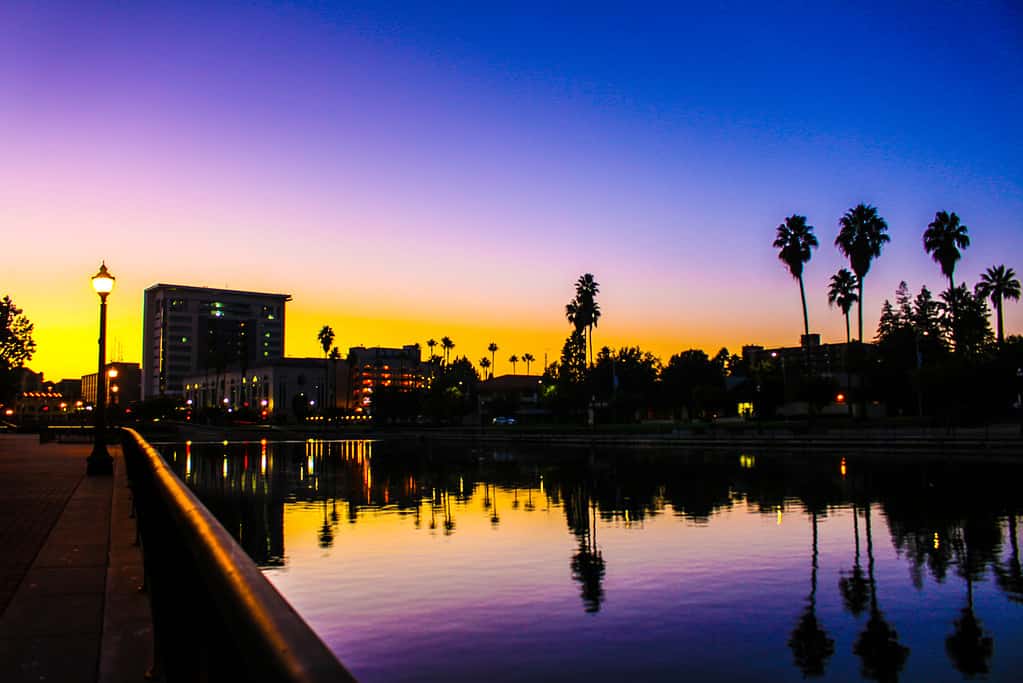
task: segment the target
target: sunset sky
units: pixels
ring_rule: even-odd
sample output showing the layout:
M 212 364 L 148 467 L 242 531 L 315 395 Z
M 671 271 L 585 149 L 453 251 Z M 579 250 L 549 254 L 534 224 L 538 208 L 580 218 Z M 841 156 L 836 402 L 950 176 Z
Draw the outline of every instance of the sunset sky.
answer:
M 944 287 L 940 271 L 921 247 L 921 234 L 938 209 L 958 212 L 973 238 L 956 275 L 971 286 L 988 266 L 1003 263 L 1023 272 L 1023 14 L 1015 3 L 814 3 L 630 4 L 617 10 L 594 5 L 401 4 L 302 2 L 13 2 L 0 4 L 0 221 L 4 250 L 0 295 L 10 294 L 36 325 L 37 354 L 29 365 L 54 380 L 94 371 L 98 300 L 88 283 L 103 258 L 118 279 L 111 305 L 111 357 L 140 360 L 142 290 L 157 282 L 289 292 L 287 355 L 320 355 L 315 331 L 332 324 L 338 345 L 400 345 L 448 335 L 474 363 L 497 341 L 499 375 L 510 353 L 557 356 L 569 328 L 563 312 L 578 275 L 592 271 L 602 286 L 596 345 L 638 344 L 664 358 L 685 349 L 797 344 L 802 325 L 798 288 L 771 247 L 775 228 L 789 213 L 806 214 L 822 243 L 806 270 L 810 324 L 827 341 L 844 340 L 844 319 L 826 304 L 826 283 L 844 261 L 832 245 L 841 213 L 859 202 L 873 203 L 889 223 L 892 240 L 866 279 L 865 324 L 872 338 L 882 301 L 905 278 L 913 290 Z M 1023 304 L 1007 305 L 1006 333 L 1023 333 Z

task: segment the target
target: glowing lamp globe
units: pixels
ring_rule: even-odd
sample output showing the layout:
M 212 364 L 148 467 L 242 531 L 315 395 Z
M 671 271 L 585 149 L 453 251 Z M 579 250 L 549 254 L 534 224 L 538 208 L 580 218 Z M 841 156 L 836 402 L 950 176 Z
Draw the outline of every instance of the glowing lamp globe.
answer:
M 99 272 L 91 278 L 94 290 L 103 298 L 112 291 L 114 285 L 115 279 L 109 272 L 104 261 L 101 265 Z

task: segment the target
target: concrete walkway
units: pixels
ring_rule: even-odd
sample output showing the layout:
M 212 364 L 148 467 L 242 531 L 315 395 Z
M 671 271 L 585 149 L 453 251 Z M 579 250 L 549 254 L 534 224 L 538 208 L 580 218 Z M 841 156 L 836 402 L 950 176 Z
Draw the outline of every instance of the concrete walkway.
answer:
M 142 681 L 151 660 L 151 628 L 147 598 L 137 590 L 142 582 L 141 556 L 134 545 L 134 522 L 130 517 L 130 497 L 119 447 L 109 449 L 115 460 L 115 477 L 85 477 L 85 460 L 92 447 L 84 445 L 41 444 L 32 436 L 0 435 L 0 570 L 0 681 Z

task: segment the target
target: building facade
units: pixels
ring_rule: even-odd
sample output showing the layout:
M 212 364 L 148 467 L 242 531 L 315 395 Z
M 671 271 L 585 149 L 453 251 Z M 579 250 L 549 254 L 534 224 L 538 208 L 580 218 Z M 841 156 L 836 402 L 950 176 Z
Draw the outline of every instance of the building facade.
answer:
M 384 389 L 396 389 L 404 393 L 424 388 L 427 384 L 427 372 L 421 357 L 421 347 L 417 344 L 396 348 L 374 347 L 351 347 L 347 357 L 349 372 L 346 394 L 338 393 L 347 397 L 346 405 L 338 405 L 342 409 L 359 414 L 372 414 L 373 396 L 374 392 Z
M 248 368 L 269 364 L 284 357 L 285 304 L 292 299 L 288 294 L 263 293 L 157 283 L 144 291 L 142 371 L 142 398 L 150 398 L 163 395 L 180 396 L 184 394 L 185 377 L 197 374 L 222 373 L 236 367 L 243 375 Z
M 300 419 L 309 415 L 322 414 L 324 406 L 328 406 L 336 393 L 342 391 L 348 374 L 348 364 L 344 361 L 326 361 L 322 358 L 285 358 L 241 372 L 237 369 L 216 373 L 194 373 L 184 377 L 183 397 L 193 410 L 211 409 L 258 412 L 263 418 L 286 419 Z
M 107 392 L 107 404 L 127 406 L 140 400 L 141 396 L 141 370 L 138 363 L 112 362 L 105 366 L 104 375 Z M 97 396 L 97 372 L 82 376 L 80 383 L 80 394 L 83 401 L 88 404 L 95 404 Z

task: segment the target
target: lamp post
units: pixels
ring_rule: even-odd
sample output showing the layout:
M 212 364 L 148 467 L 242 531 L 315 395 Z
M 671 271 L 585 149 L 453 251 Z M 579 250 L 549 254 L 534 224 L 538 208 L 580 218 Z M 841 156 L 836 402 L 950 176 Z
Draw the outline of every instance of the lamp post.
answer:
M 106 391 L 105 360 L 107 297 L 113 289 L 115 279 L 108 271 L 104 262 L 97 274 L 92 277 L 92 284 L 100 299 L 100 328 L 96 390 L 97 392 L 94 414 L 95 421 L 93 450 L 87 459 L 87 475 L 111 475 L 113 471 L 113 461 L 107 450 L 105 441 L 106 417 Z

